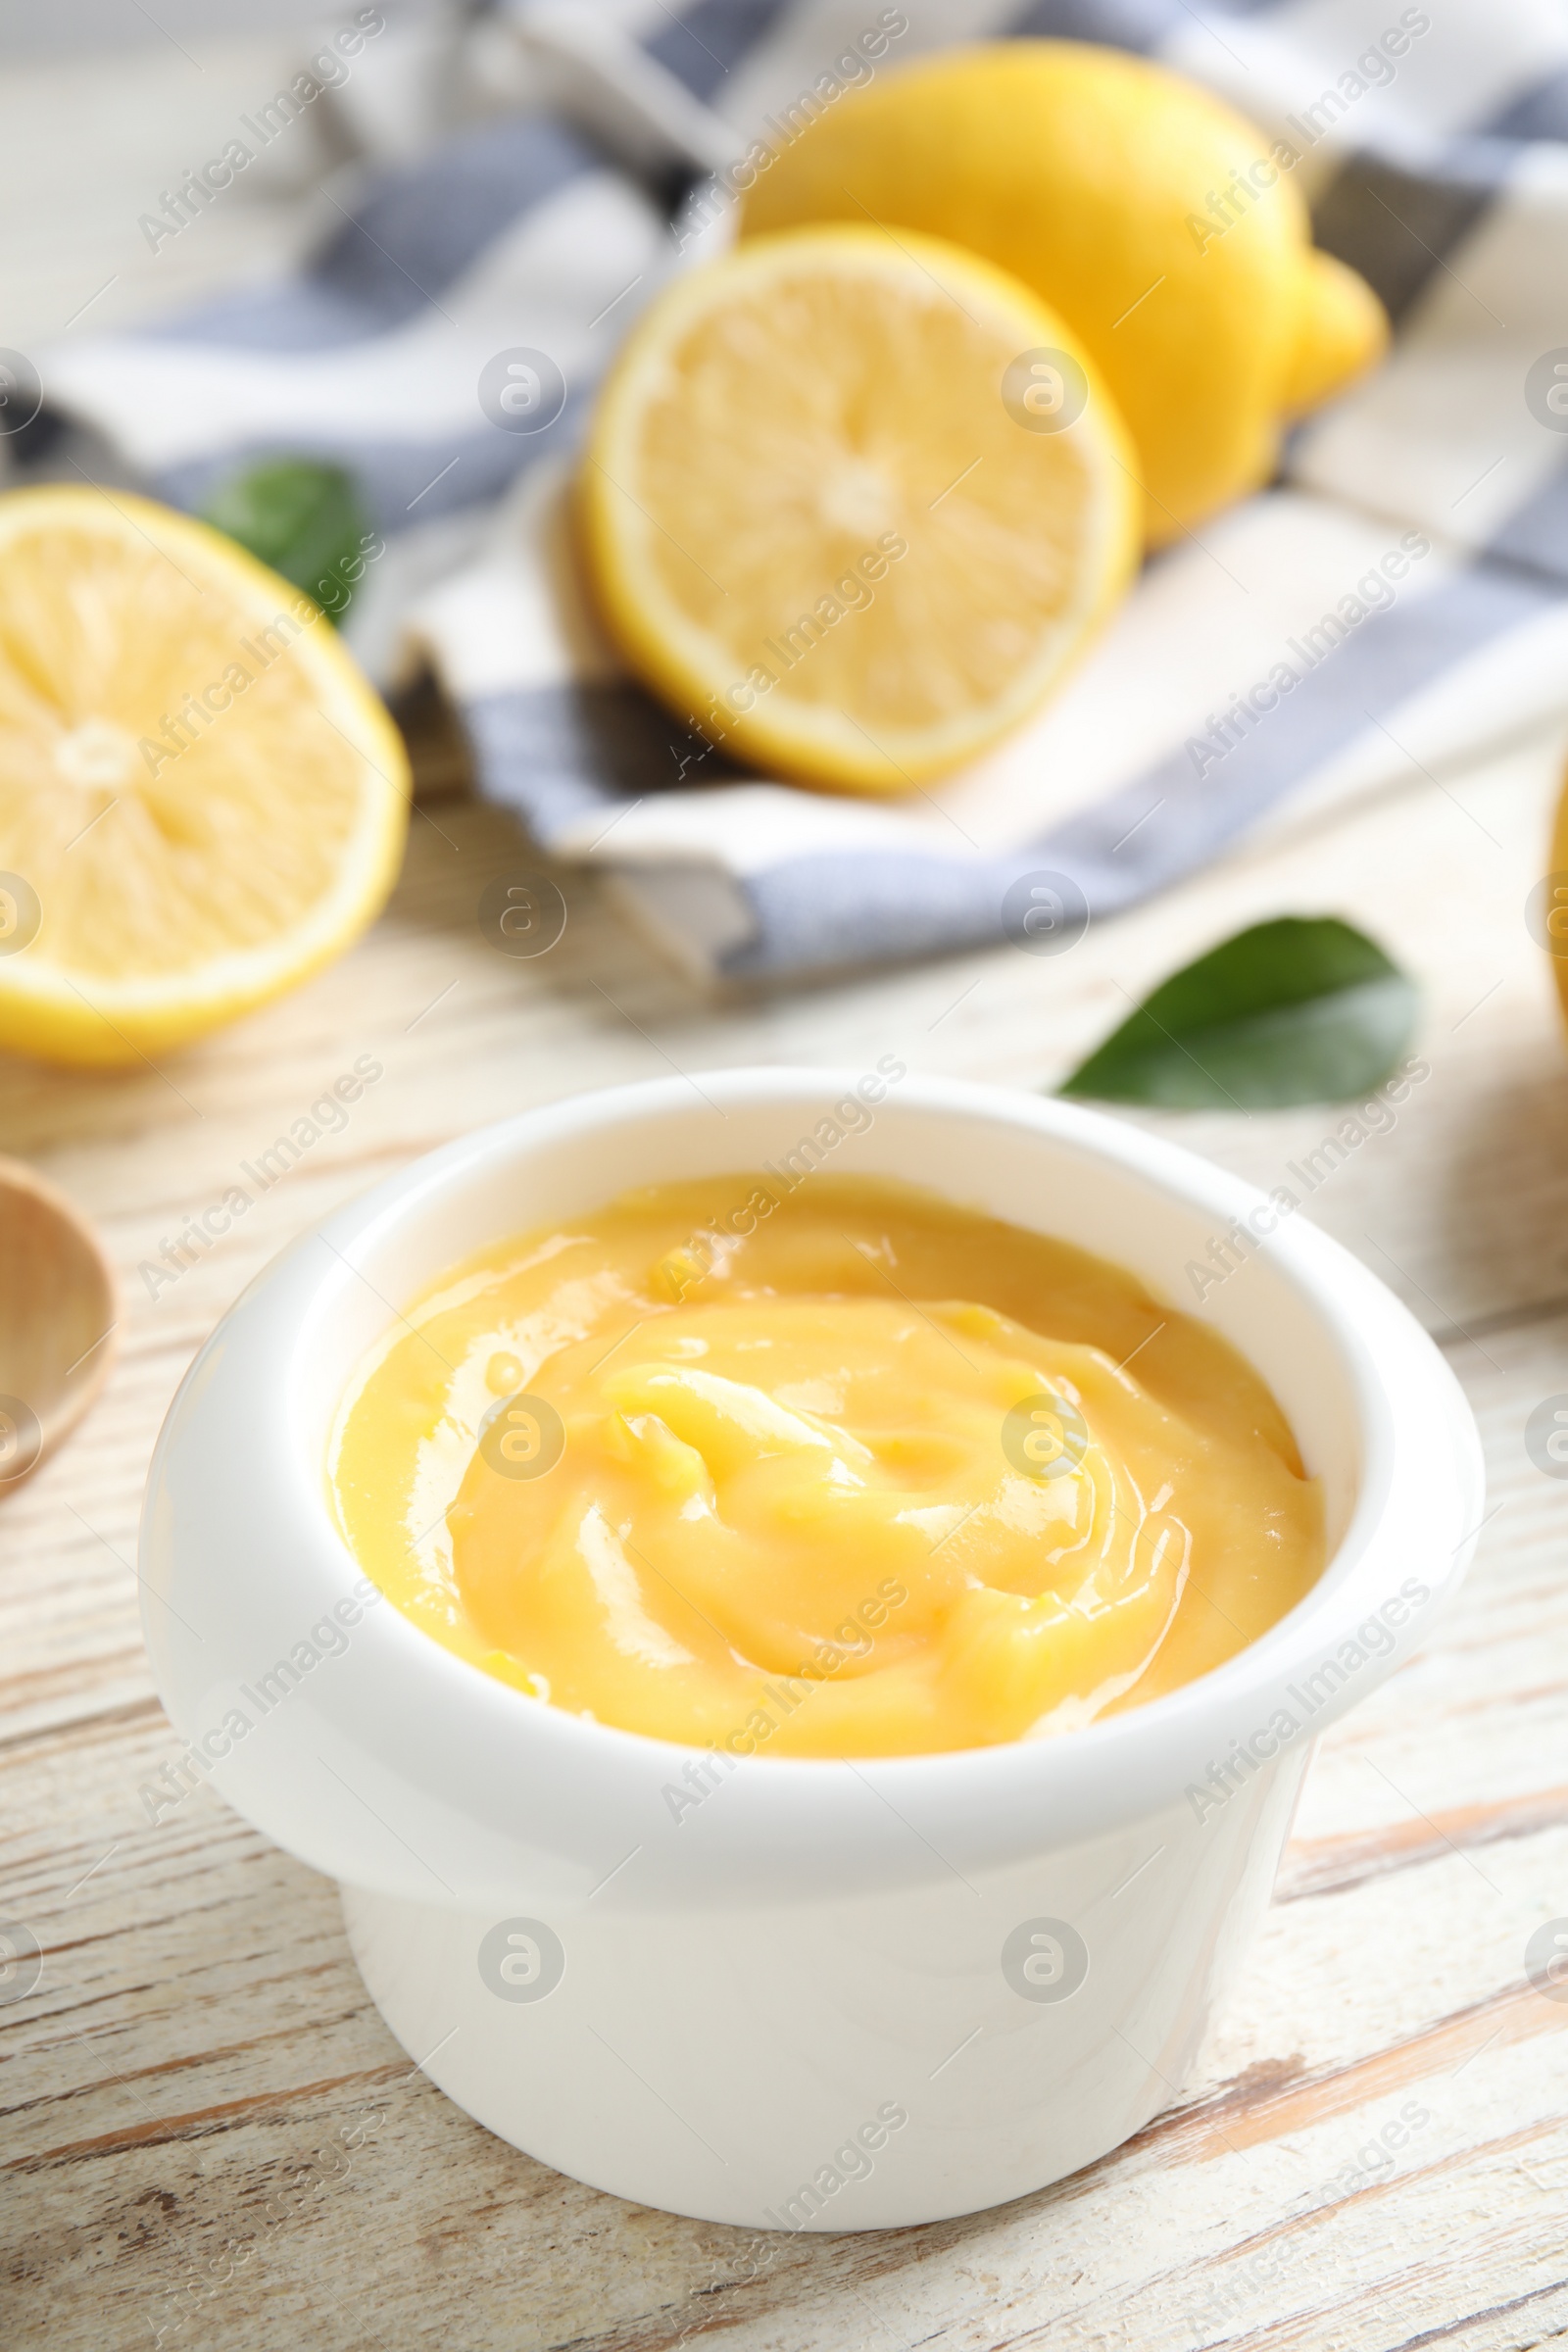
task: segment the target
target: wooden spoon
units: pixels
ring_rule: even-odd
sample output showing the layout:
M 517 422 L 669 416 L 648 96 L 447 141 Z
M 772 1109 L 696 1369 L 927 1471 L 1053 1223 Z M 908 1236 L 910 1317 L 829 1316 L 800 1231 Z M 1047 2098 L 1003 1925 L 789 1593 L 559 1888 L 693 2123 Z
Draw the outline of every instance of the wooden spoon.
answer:
M 97 1396 L 113 1362 L 119 1307 L 114 1277 L 100 1243 L 88 1223 L 63 1195 L 20 1161 L 0 1157 L 0 1497 L 10 1493 L 66 1438 Z

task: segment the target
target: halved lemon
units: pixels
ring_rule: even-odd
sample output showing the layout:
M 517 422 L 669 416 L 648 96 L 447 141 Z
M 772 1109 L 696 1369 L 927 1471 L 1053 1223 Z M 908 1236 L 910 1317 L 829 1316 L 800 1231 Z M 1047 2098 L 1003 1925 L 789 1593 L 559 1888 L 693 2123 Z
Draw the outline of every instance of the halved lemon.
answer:
M 315 603 L 210 527 L 129 494 L 70 486 L 21 490 L 0 497 L 0 1046 L 56 1061 L 129 1064 L 180 1047 L 292 987 L 349 946 L 382 906 L 400 865 L 411 783 L 405 751 L 387 713 Z
M 633 669 L 684 719 L 759 767 L 835 790 L 895 793 L 956 767 L 1013 727 L 1054 688 L 1127 587 L 1139 554 L 1141 499 L 1131 448 L 1108 393 L 1065 323 L 1017 279 L 943 240 L 830 226 L 758 239 L 677 281 L 643 315 L 600 395 L 580 483 L 587 565 L 608 626 Z

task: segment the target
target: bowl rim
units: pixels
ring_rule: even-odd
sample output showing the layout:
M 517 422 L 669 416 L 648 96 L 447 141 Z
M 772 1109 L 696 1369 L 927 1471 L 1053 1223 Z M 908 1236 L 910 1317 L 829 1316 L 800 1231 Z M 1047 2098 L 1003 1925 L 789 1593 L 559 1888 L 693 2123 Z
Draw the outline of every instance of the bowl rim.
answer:
M 658 1113 L 680 1099 L 684 1081 L 672 1078 L 596 1090 L 470 1132 L 416 1161 L 351 1204 L 347 1212 L 362 1248 L 373 1247 L 392 1226 L 423 1200 L 470 1175 L 483 1157 L 517 1158 L 550 1137 L 629 1121 L 640 1111 Z M 1073 1102 L 1025 1096 L 969 1082 L 906 1078 L 898 1084 L 898 1105 L 956 1110 L 1004 1107 L 1018 1125 L 1087 1145 L 1100 1156 L 1117 1158 L 1131 1173 L 1159 1181 L 1199 1171 L 1244 1189 L 1253 1200 L 1263 1196 L 1187 1148 Z M 1358 1427 L 1367 1446 L 1353 1510 L 1314 1585 L 1288 1613 L 1230 1659 L 1140 1707 L 1080 1727 L 1075 1740 L 1142 1719 L 1191 1691 L 1211 1688 L 1242 1662 L 1283 1646 L 1287 1627 L 1300 1633 L 1333 1604 L 1336 1568 L 1363 1550 L 1369 1531 L 1387 1505 L 1387 1464 L 1379 1458 L 1388 1434 L 1379 1424 L 1386 1397 L 1373 1387 L 1363 1394 L 1353 1379 L 1358 1354 L 1339 1349 L 1352 1375 Z M 761 1065 L 703 1073 L 703 1089 L 736 1101 L 817 1101 L 828 1089 L 837 1097 L 854 1090 L 852 1074 L 826 1066 Z M 1281 1245 L 1276 1260 L 1316 1307 L 1335 1298 L 1334 1275 L 1314 1244 L 1324 1243 L 1393 1298 L 1378 1277 L 1314 1225 L 1304 1228 L 1313 1238 L 1298 1260 L 1293 1219 L 1275 1229 Z M 507 1690 L 531 1723 L 540 1703 L 432 1641 L 399 1611 L 397 1622 L 485 1687 Z M 934 1750 L 874 1758 L 880 1768 L 1051 1744 L 1020 1740 L 981 1747 Z M 337 1243 L 342 1258 L 325 1269 L 318 1295 L 321 1313 L 354 1279 L 351 1249 Z M 581 1725 L 591 1736 L 614 1735 L 687 1756 L 695 1745 L 594 1722 Z M 768 1769 L 841 1767 L 849 1758 L 759 1756 Z M 1350 1340 L 1358 1352 L 1363 1334 L 1359 1322 L 1333 1312 L 1323 1316 L 1335 1340 Z M 360 1567 L 318 1494 L 319 1518 L 347 1564 Z M 1108 1135 L 1138 1141 L 1125 1153 L 1105 1150 Z M 579 1717 L 546 1706 L 548 1720 L 581 1722 Z M 296 1348 L 303 1353 L 310 1334 L 302 1324 Z
M 1391 1645 L 1328 1693 L 1299 1729 L 1311 1739 L 1403 1661 L 1466 1565 L 1481 1520 L 1480 1440 L 1456 1380 L 1428 1334 L 1372 1271 L 1302 1214 L 1282 1220 L 1261 1248 L 1316 1314 L 1347 1373 L 1363 1452 L 1359 1492 L 1348 1525 L 1314 1585 L 1285 1617 L 1220 1666 L 1144 1704 L 1055 1738 L 873 1758 L 765 1756 L 737 1759 L 732 1782 L 754 1791 L 750 1804 L 713 1808 L 733 1820 L 734 1838 L 781 1834 L 792 1846 L 808 1823 L 829 1837 L 834 1806 L 855 1781 L 870 1784 L 889 1807 L 942 1830 L 979 1863 L 1037 1847 L 1048 1821 L 1057 1843 L 1181 1803 L 1202 1762 L 1263 1736 L 1287 1689 L 1319 1669 L 1393 1593 L 1413 1550 L 1424 1592 Z M 156 1665 L 161 1633 L 149 1603 L 159 1567 L 153 1532 L 162 1462 L 208 1358 L 236 1319 L 290 1272 L 301 1300 L 281 1350 L 295 1367 L 319 1324 L 396 1224 L 491 1165 L 518 1161 L 570 1137 L 686 1111 L 708 1117 L 707 1103 L 821 1103 L 854 1089 L 857 1072 L 793 1063 L 702 1071 L 700 1088 L 681 1076 L 592 1090 L 472 1131 L 419 1157 L 304 1234 L 255 1279 L 201 1351 L 171 1409 L 149 1481 L 143 1616 Z M 501 1682 L 437 1642 L 395 1607 L 377 1613 L 376 1642 L 408 1673 L 444 1687 L 449 1712 L 470 1721 L 531 1771 L 588 1774 L 601 1794 L 622 1778 L 646 1792 L 706 1748 L 581 1719 Z M 1226 1225 L 1266 1198 L 1254 1187 L 1169 1139 L 1077 1103 L 909 1071 L 878 1112 L 910 1110 L 1005 1125 L 1106 1163 Z M 328 1508 L 322 1457 L 302 1465 L 318 1537 L 343 1577 L 361 1572 Z M 939 1837 L 936 1863 L 952 1865 Z

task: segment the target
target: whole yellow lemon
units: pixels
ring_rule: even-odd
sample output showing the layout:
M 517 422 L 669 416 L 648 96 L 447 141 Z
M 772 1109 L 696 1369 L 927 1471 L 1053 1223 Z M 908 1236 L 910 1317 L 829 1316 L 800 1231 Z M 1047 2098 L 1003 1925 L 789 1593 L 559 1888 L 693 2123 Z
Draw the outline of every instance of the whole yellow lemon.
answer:
M 1121 52 L 1064 40 L 986 44 L 914 62 L 825 109 L 798 138 L 760 165 L 745 201 L 742 235 L 835 220 L 919 230 L 963 244 L 1021 278 L 1060 314 L 1096 361 L 1139 451 L 1149 541 L 1159 545 L 1269 477 L 1284 423 L 1330 396 L 1382 353 L 1388 326 L 1378 298 L 1352 270 L 1314 248 L 1289 140 L 1274 142 L 1212 95 L 1161 67 Z

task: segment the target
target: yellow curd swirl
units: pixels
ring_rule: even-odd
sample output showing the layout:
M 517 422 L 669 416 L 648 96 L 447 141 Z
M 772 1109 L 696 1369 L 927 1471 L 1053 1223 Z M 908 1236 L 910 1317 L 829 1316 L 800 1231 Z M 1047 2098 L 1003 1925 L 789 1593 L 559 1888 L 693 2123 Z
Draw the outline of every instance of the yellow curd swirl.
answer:
M 814 1175 L 794 1191 L 762 1175 L 656 1186 L 469 1261 L 415 1305 L 351 1384 L 334 1436 L 330 1487 L 343 1535 L 370 1577 L 414 1621 L 452 1650 L 544 1701 L 620 1728 L 743 1755 L 866 1755 L 955 1749 L 1068 1730 L 1174 1688 L 1231 1656 L 1296 1605 L 1324 1564 L 1321 1501 L 1274 1397 L 1240 1356 L 1203 1325 L 1152 1299 L 1128 1273 L 1071 1247 L 893 1183 Z

